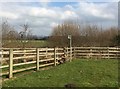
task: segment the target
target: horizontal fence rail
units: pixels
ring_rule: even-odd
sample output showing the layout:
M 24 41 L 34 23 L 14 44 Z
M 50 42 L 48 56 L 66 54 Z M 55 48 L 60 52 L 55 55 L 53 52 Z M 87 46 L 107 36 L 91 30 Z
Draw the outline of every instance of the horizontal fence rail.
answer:
M 79 58 L 90 58 L 105 59 L 116 59 L 120 58 L 120 48 L 116 47 L 73 47 L 74 53 L 74 57 Z
M 2 76 L 9 75 L 9 78 L 12 78 L 14 74 L 14 73 L 23 72 L 23 71 L 35 69 L 38 70 L 41 68 L 45 67 L 54 66 L 58 65 L 70 60 L 72 56 L 69 55 L 72 55 L 72 52 L 68 52 L 70 51 L 69 48 L 23 48 L 25 49 L 17 48 L 1 48 L 0 51 L 1 49 L 0 53 L 1 55 L 1 59 L 0 61 L 2 66 L 0 66 L 0 69 L 2 69 L 2 74 L 1 74 Z
M 119 59 L 120 57 L 120 48 L 116 47 L 75 47 L 67 48 L 69 47 L 66 47 L 62 48 L 23 48 L 25 49 L 19 48 L 2 48 L 0 49 L 1 59 L 0 61 L 2 66 L 0 66 L 0 69 L 2 69 L 2 76 L 9 76 L 9 78 L 11 78 L 13 77 L 15 73 L 17 73 L 29 70 L 33 70 L 33 69 L 38 71 L 39 70 L 46 67 L 52 66 L 56 66 L 65 62 L 73 60 L 71 59 L 74 58 L 85 58 L 92 59 L 90 58 L 103 59 Z

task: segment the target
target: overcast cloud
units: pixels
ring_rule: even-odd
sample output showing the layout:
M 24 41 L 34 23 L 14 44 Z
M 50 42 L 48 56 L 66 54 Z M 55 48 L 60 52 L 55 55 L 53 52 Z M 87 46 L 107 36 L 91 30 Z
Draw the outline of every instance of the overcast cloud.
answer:
M 20 3 L 16 2 L 1 2 L 0 5 L 0 18 L 1 16 L 3 20 L 7 18 L 9 23 L 13 25 L 19 32 L 21 29 L 20 25 L 24 25 L 22 24 L 27 23 L 29 24 L 33 34 L 39 35 L 46 36 L 50 34 L 52 30 L 52 28 L 58 24 L 62 23 L 64 20 L 69 19 L 75 20 L 77 19 L 81 22 L 89 23 L 94 24 L 98 24 L 103 26 L 104 27 L 113 26 L 117 26 L 118 14 L 118 3 L 116 2 L 111 2 L 103 3 L 97 2 L 99 3 L 89 2 L 75 2 L 71 3 L 65 2 L 52 2 L 48 1 L 50 2 L 18 2 Z M 114 1 L 116 0 L 111 0 Z M 94 1 L 96 0 L 92 0 Z

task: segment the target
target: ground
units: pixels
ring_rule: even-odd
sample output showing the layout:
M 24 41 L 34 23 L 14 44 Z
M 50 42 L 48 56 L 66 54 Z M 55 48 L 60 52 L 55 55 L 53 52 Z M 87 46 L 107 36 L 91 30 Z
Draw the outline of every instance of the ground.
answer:
M 100 60 L 92 59 L 75 59 L 71 62 L 68 62 L 64 64 L 59 65 L 55 67 L 51 68 L 47 70 L 45 70 L 34 72 L 31 73 L 26 75 L 26 74 L 22 76 L 18 76 L 17 78 L 11 79 L 4 82 L 3 83 L 3 87 L 65 87 L 65 85 L 70 84 L 72 84 L 76 86 L 77 87 L 118 87 L 118 60 L 98 59 Z
M 41 40 L 24 40 L 26 41 L 18 40 L 9 41 L 11 40 L 4 40 L 6 41 L 2 41 L 4 49 L 5 48 L 7 47 L 8 48 L 18 48 L 25 47 L 29 48 L 30 47 L 34 48 L 41 47 L 46 47 L 47 45 L 47 41 Z

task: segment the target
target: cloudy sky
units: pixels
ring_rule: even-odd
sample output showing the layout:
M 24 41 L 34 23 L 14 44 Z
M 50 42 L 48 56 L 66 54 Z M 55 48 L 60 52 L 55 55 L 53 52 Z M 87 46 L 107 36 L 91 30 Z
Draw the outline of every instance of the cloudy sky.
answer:
M 58 24 L 59 24 L 66 20 L 74 20 L 78 19 L 81 24 L 84 23 L 97 24 L 104 27 L 115 26 L 117 26 L 118 22 L 118 5 L 117 1 L 119 0 L 106 0 L 106 2 L 98 0 L 86 0 L 77 1 L 75 2 L 71 0 L 70 2 L 66 1 L 62 2 L 46 0 L 44 2 L 35 0 L 34 1 L 32 0 L 28 2 L 21 2 L 14 2 L 14 0 L 11 1 L 13 2 L 8 2 L 5 0 L 6 2 L 3 2 L 0 0 L 0 16 L 2 19 L 3 20 L 7 18 L 8 22 L 12 25 L 19 31 L 22 29 L 20 25 L 23 25 L 24 23 L 28 23 L 33 34 L 41 36 L 47 36 L 52 32 L 52 28 Z

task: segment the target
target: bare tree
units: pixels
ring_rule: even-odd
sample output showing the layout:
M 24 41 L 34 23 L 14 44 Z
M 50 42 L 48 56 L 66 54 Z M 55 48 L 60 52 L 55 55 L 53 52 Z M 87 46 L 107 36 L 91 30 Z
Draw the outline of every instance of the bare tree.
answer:
M 78 39 L 80 35 L 80 25 L 77 24 L 70 21 L 66 22 L 64 22 L 64 23 L 57 26 L 53 28 L 53 31 L 49 39 L 49 41 L 52 45 L 53 46 L 63 46 L 61 47 L 66 46 L 70 45 L 69 44 L 68 41 L 69 43 L 68 36 L 69 35 L 73 36 L 72 37 L 72 42 L 73 44 L 71 45 L 75 46 L 79 41 L 78 40 L 80 39 Z
M 114 46 L 114 43 L 112 39 L 117 35 L 117 28 L 115 27 L 110 27 L 106 29 L 102 27 L 98 27 L 97 25 L 86 25 L 84 29 L 83 30 L 83 31 L 86 35 L 86 40 L 84 41 L 86 41 L 84 45 L 89 46 Z
M 103 31 L 105 32 L 102 34 L 103 40 L 103 46 L 114 46 L 115 44 L 113 40 L 117 35 L 118 33 L 118 28 L 116 27 L 111 27 L 109 28 Z
M 32 38 L 32 33 L 30 29 L 30 26 L 28 24 L 24 24 L 23 26 L 22 24 L 22 31 L 20 32 L 19 33 L 22 44 L 23 49 L 24 48 L 26 44 L 30 43 L 29 42 L 29 39 Z
M 17 39 L 18 35 L 18 33 L 14 28 L 13 26 L 9 24 L 7 20 L 3 21 L 5 22 L 2 22 L 1 26 L 2 26 L 1 30 L 2 28 L 1 32 L 2 30 L 2 42 L 3 46 L 2 44 L 3 48 L 5 46 L 6 47 L 9 43 L 10 42 Z
M 2 38 L 3 40 L 7 40 L 10 39 L 10 36 L 12 35 L 13 37 L 12 33 L 10 32 L 14 32 L 12 31 L 16 32 L 15 31 L 14 27 L 13 27 L 9 24 L 7 20 L 3 22 L 2 25 Z M 9 35 L 10 33 L 11 33 L 11 35 Z M 11 38 L 11 39 L 12 39 L 13 38 Z
M 114 27 L 104 28 L 101 26 L 101 27 L 97 25 L 88 25 L 90 24 L 81 25 L 77 22 L 78 23 L 71 22 L 67 21 L 69 22 L 66 22 L 55 27 L 54 28 L 49 40 L 52 43 L 49 43 L 53 45 L 51 46 L 68 46 L 69 43 L 68 42 L 67 36 L 70 35 L 72 35 L 72 46 L 114 46 L 115 42 L 113 40 L 114 37 L 114 40 L 118 32 L 118 28 Z M 116 39 L 118 40 L 119 36 L 118 38 L 118 35 Z

